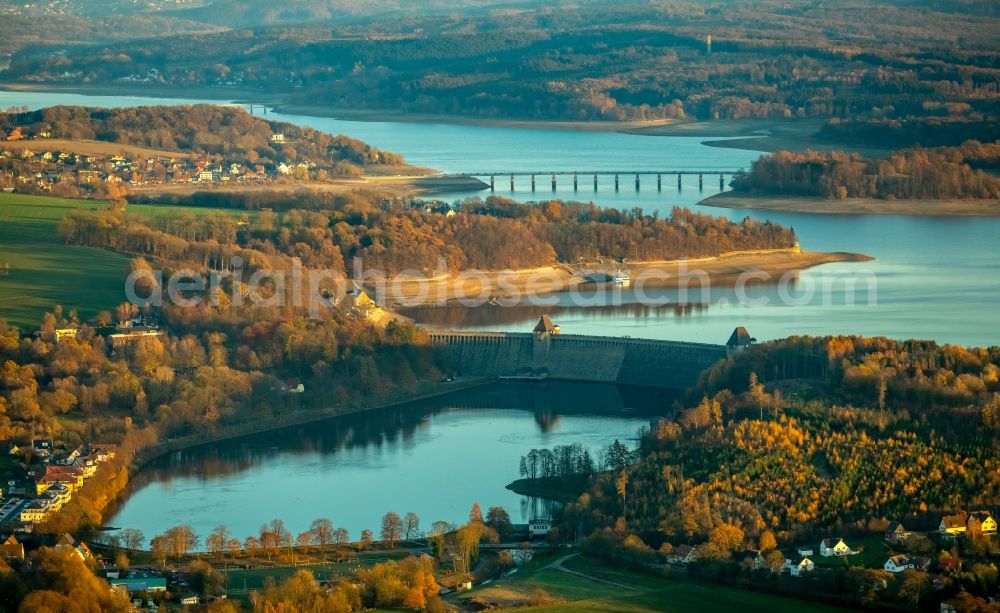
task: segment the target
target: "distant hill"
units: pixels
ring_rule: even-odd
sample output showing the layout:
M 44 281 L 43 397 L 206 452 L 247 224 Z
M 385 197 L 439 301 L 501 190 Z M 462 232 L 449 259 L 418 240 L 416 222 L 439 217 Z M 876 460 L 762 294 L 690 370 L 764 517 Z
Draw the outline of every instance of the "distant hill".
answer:
M 321 168 L 333 168 L 339 164 L 360 166 L 403 163 L 401 156 L 374 148 L 361 141 L 344 136 L 334 136 L 313 129 L 280 122 L 271 122 L 252 116 L 241 108 L 210 105 L 166 106 L 108 109 L 73 106 L 60 106 L 25 112 L 0 113 L 0 133 L 8 135 L 16 131 L 27 138 L 45 134 L 54 139 L 88 140 L 196 154 L 202 156 L 241 160 L 246 163 L 275 165 L 284 162 L 308 160 Z

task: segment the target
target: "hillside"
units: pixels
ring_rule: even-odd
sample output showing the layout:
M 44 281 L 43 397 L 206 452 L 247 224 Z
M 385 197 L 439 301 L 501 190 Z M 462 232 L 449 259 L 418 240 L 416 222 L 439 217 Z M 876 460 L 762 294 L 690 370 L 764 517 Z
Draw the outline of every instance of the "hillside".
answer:
M 312 12 L 336 14 L 335 2 L 300 11 L 296 2 L 270 10 L 280 22 L 285 11 L 300 24 L 161 38 L 141 45 L 112 44 L 51 56 L 36 50 L 15 55 L 4 80 L 55 86 L 118 86 L 126 89 L 205 86 L 223 92 L 257 92 L 275 96 L 288 103 L 326 108 L 380 110 L 461 115 L 470 117 L 579 120 L 840 118 L 864 122 L 909 121 L 895 145 L 907 145 L 927 134 L 936 144 L 952 144 L 930 120 L 948 119 L 955 134 L 981 133 L 996 121 L 997 16 L 992 8 L 976 6 L 977 11 L 937 10 L 913 2 L 787 3 L 768 0 L 749 6 L 727 2 L 682 2 L 659 6 L 628 3 L 596 4 L 583 11 L 557 5 L 539 10 L 498 10 L 449 16 L 396 14 L 378 21 L 316 26 Z M 243 9 L 260 10 L 256 3 L 225 11 L 229 3 L 212 3 L 192 11 L 242 20 Z M 865 131 L 834 128 L 827 135 L 842 139 Z

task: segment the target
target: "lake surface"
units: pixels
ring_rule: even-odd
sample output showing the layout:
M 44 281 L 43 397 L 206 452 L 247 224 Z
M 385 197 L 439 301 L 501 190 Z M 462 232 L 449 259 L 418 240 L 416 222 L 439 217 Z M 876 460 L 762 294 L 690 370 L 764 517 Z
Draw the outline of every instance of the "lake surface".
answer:
M 674 393 L 604 385 L 548 382 L 539 384 L 495 384 L 431 399 L 254 436 L 177 453 L 156 460 L 135 477 L 125 504 L 108 522 L 112 526 L 140 528 L 148 538 L 181 523 L 191 524 L 202 538 L 222 522 L 239 538 L 256 533 L 262 524 L 279 517 L 294 534 L 306 530 L 313 519 L 324 517 L 349 530 L 354 541 L 364 528 L 378 533 L 384 512 L 417 513 L 425 531 L 437 520 L 464 524 L 473 504 L 505 507 L 515 523 L 526 523 L 535 516 L 548 516 L 550 503 L 518 495 L 504 488 L 518 477 L 519 458 L 533 448 L 546 448 L 579 442 L 596 454 L 600 448 L 617 439 L 634 446 L 637 430 L 671 405 Z
M 838 216 L 742 211 L 700 206 L 695 203 L 718 191 L 718 175 L 706 176 L 704 191 L 699 191 L 694 177 L 685 177 L 681 191 L 676 190 L 676 177 L 666 174 L 662 192 L 656 191 L 654 177 L 644 176 L 641 191 L 635 192 L 631 175 L 623 175 L 620 191 L 614 192 L 610 177 L 601 177 L 598 193 L 592 192 L 592 178 L 581 177 L 580 192 L 574 192 L 569 177 L 560 177 L 555 197 L 584 200 L 621 208 L 639 207 L 665 215 L 677 204 L 711 214 L 771 220 L 794 228 L 805 249 L 861 252 L 877 258 L 875 262 L 821 266 L 802 273 L 796 285 L 787 289 L 793 303 L 781 300 L 776 287 L 750 292 L 750 298 L 770 298 L 767 305 L 748 306 L 729 290 L 717 288 L 704 305 L 677 304 L 681 297 L 669 292 L 650 292 L 652 298 L 672 300 L 669 305 L 653 308 L 640 306 L 634 293 L 626 291 L 602 298 L 611 305 L 592 309 L 573 306 L 570 296 L 558 296 L 561 307 L 551 309 L 564 332 L 712 342 L 723 342 L 735 326 L 744 324 L 757 339 L 773 339 L 795 334 L 856 334 L 928 339 L 968 345 L 1000 344 L 1000 244 L 1000 218 L 967 218 L 883 216 Z M 498 172 L 496 193 L 528 201 L 553 197 L 547 176 L 538 176 L 538 191 L 531 193 L 527 178 L 520 177 L 512 194 L 504 171 L 607 171 L 747 168 L 761 153 L 703 145 L 713 139 L 627 135 L 618 133 L 352 121 L 272 113 L 266 117 L 357 137 L 374 145 L 404 154 L 410 162 L 449 172 Z M 447 327 L 520 331 L 530 329 L 543 309 L 486 307 L 474 310 L 412 313 L 420 322 Z M 35 108 L 57 104 L 116 106 L 202 102 L 195 100 L 0 91 L 0 108 L 23 105 Z M 858 287 L 868 290 L 868 279 L 875 279 L 874 303 L 866 290 L 849 301 L 844 283 L 860 276 Z M 447 199 L 489 195 L 489 191 L 448 195 Z M 810 286 L 820 287 L 832 284 L 833 291 L 809 293 Z

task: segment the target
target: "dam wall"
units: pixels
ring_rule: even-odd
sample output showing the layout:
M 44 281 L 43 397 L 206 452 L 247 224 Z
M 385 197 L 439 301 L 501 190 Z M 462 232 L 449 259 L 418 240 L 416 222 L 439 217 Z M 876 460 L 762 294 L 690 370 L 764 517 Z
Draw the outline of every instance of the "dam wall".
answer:
M 727 345 L 720 345 L 612 337 L 527 333 L 434 331 L 429 333 L 433 344 L 443 348 L 449 367 L 464 376 L 482 376 L 530 380 L 547 378 L 574 381 L 586 381 L 683 389 L 695 383 L 699 373 L 727 355 Z

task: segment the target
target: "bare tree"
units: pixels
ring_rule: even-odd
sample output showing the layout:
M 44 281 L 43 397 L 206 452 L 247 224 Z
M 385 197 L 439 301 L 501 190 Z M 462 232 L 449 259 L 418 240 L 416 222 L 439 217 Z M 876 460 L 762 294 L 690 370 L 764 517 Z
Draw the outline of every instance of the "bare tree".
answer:
M 413 512 L 407 512 L 403 520 L 405 540 L 409 541 L 413 539 L 419 535 L 420 527 L 420 521 L 418 516 Z
M 402 538 L 403 523 L 399 515 L 393 512 L 389 512 L 384 515 L 382 522 L 381 539 L 389 548 L 393 548 L 398 541 Z
M 332 522 L 328 519 L 320 518 L 313 521 L 310 528 L 313 533 L 314 533 L 316 542 L 320 547 L 325 547 L 332 542 L 333 536 L 333 529 Z

